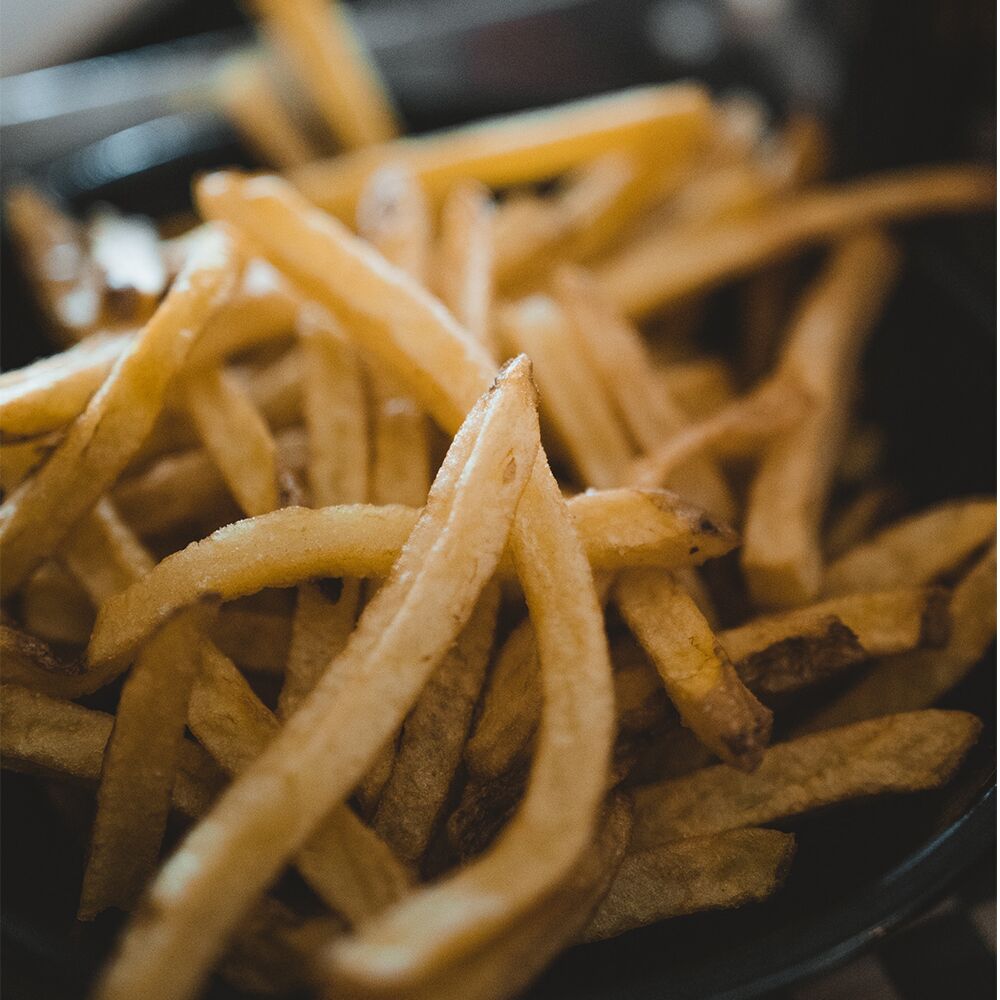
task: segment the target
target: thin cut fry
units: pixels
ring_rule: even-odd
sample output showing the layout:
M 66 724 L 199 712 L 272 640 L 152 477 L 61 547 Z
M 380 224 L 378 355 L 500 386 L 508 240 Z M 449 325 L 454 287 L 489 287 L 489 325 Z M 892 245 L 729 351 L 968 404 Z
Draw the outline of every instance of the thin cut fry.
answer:
M 422 515 L 388 581 L 368 605 L 341 658 L 350 665 L 332 664 L 311 694 L 255 762 L 235 780 L 204 821 L 191 832 L 151 885 L 143 912 L 127 931 L 119 953 L 105 973 L 95 995 L 106 1000 L 142 995 L 154 988 L 163 1000 L 188 996 L 195 990 L 242 915 L 333 806 L 347 796 L 387 738 L 396 730 L 432 670 L 464 625 L 483 586 L 495 568 L 538 448 L 538 430 L 528 363 L 522 358 L 503 371 L 495 388 L 476 405 L 450 449 Z M 479 557 L 472 573 L 466 555 L 474 544 Z
M 510 115 L 417 138 L 400 139 L 392 144 L 303 166 L 290 174 L 294 184 L 312 201 L 343 218 L 348 217 L 372 168 L 389 160 L 407 163 L 434 198 L 444 195 L 457 180 L 472 178 L 494 188 L 546 180 L 594 159 L 610 149 L 654 150 L 664 159 L 686 160 L 704 145 L 711 127 L 710 105 L 704 89 L 690 84 L 672 84 L 655 87 L 636 88 L 551 108 Z
M 705 620 L 688 594 L 665 572 L 654 570 L 634 570 L 623 574 L 616 585 L 615 598 L 619 609 L 641 645 L 656 666 L 671 700 L 677 708 L 685 725 L 692 729 L 702 742 L 723 760 L 741 769 L 752 770 L 760 760 L 771 732 L 771 714 L 746 688 Z
M 320 0 L 252 0 L 252 6 L 263 20 L 265 31 L 272 37 L 302 81 L 324 122 L 342 146 L 349 149 L 386 141 L 398 133 L 398 124 L 390 99 L 351 22 L 349 11 L 339 2 L 327 3 Z
M 864 226 L 883 224 L 920 215 L 988 210 L 995 202 L 995 176 L 992 169 L 974 166 L 917 169 L 850 182 L 841 186 L 799 194 L 747 219 L 720 223 L 708 229 L 699 225 L 690 232 L 655 233 L 624 248 L 597 269 L 598 278 L 606 293 L 627 315 L 638 318 L 758 268 L 771 261 L 786 257 L 812 243 L 835 240 Z
M 776 830 L 746 829 L 678 841 L 627 854 L 617 872 L 606 895 L 581 936 L 582 941 L 603 940 L 655 922 L 709 909 L 730 908 L 762 900 L 770 895 L 780 886 L 791 863 L 795 848 L 794 836 Z
M 799 380 L 814 402 L 809 414 L 771 446 L 758 469 L 750 491 L 744 533 L 742 564 L 752 598 L 760 605 L 791 606 L 808 602 L 819 593 L 822 580 L 821 522 L 852 399 L 855 373 L 862 349 L 898 271 L 898 252 L 886 238 L 874 232 L 853 236 L 835 251 L 825 270 L 806 295 L 793 322 L 779 366 L 780 374 Z
M 965 677 L 987 654 L 996 634 L 996 549 L 995 544 L 975 565 L 955 588 L 948 609 L 952 623 L 950 640 L 942 649 L 915 650 L 879 661 L 866 676 L 810 719 L 802 730 L 810 731 L 898 712 L 925 708 L 932 705 Z
M 970 713 L 928 710 L 889 716 L 807 736 L 768 748 L 757 771 L 749 775 L 721 765 L 635 791 L 636 815 L 632 849 L 641 849 L 669 842 L 769 822 L 860 797 L 893 792 L 909 792 L 938 787 L 949 779 L 978 737 L 983 724 Z
M 0 506 L 0 539 L 4 548 L 3 595 L 10 594 L 20 586 L 33 568 L 54 551 L 77 520 L 90 509 L 121 472 L 152 427 L 171 378 L 179 368 L 208 315 L 231 290 L 237 261 L 231 241 L 220 232 L 217 238 L 204 241 L 153 317 L 116 364 L 112 373 L 41 470 Z
M 824 580 L 824 593 L 831 595 L 879 590 L 902 585 L 919 585 L 929 583 L 963 563 L 968 557 L 990 541 L 996 533 L 997 511 L 995 499 L 975 499 L 950 501 L 903 520 L 885 529 L 872 539 L 846 553 L 828 567 Z

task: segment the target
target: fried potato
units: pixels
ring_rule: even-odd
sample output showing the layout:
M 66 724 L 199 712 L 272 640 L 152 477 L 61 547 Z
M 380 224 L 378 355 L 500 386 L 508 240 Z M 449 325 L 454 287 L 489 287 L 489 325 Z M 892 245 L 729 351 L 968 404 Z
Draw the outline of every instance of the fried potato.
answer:
M 60 659 L 44 641 L 6 624 L 0 624 L 0 674 L 5 685 L 11 684 L 48 694 L 57 695 L 65 688 L 72 688 L 74 681 L 83 671 L 82 661 Z
M 0 540 L 4 547 L 3 595 L 11 594 L 46 556 L 54 551 L 78 519 L 87 512 L 127 464 L 153 425 L 171 377 L 176 373 L 207 316 L 231 290 L 237 260 L 231 241 L 220 232 L 217 239 L 204 242 L 151 320 L 141 332 L 40 471 L 1 506 Z
M 995 536 L 997 516 L 995 499 L 972 498 L 947 502 L 891 525 L 873 538 L 847 552 L 828 567 L 824 579 L 824 593 L 834 595 L 881 590 L 904 585 L 917 586 L 931 582 L 958 566 Z
M 429 675 L 465 623 L 480 592 L 497 564 L 538 448 L 537 420 L 527 360 L 522 358 L 506 368 L 492 389 L 473 409 L 449 451 L 423 513 L 395 565 L 393 575 L 367 607 L 340 660 L 330 666 L 315 689 L 260 756 L 227 790 L 202 824 L 195 827 L 149 888 L 146 913 L 129 926 L 116 959 L 106 970 L 96 993 L 105 1000 L 142 994 L 154 982 L 161 998 L 184 997 L 196 988 L 240 918 L 336 803 L 346 798 L 388 736 L 398 728 Z M 474 573 L 470 573 L 466 555 L 472 546 L 478 554 Z
M 656 570 L 634 570 L 621 574 L 614 591 L 616 605 L 638 641 L 657 668 L 669 696 L 684 722 L 710 750 L 728 763 L 745 770 L 754 770 L 771 735 L 771 713 L 747 690 L 709 626 L 686 591 L 666 573 Z
M 854 230 L 923 215 L 988 210 L 995 202 L 995 175 L 991 168 L 969 166 L 920 168 L 850 182 L 834 187 L 804 192 L 746 219 L 720 223 L 710 229 L 699 225 L 686 232 L 654 233 L 625 247 L 598 267 L 596 275 L 606 293 L 624 313 L 637 319 L 789 255 L 814 243 L 835 240 Z
M 762 900 L 779 888 L 791 863 L 795 849 L 794 836 L 776 830 L 744 829 L 677 841 L 626 854 L 608 890 L 581 936 L 584 941 L 603 940 L 655 922 L 709 909 L 730 908 Z
M 79 581 L 59 563 L 49 560 L 41 565 L 28 579 L 20 595 L 20 613 L 22 622 L 27 631 L 47 642 L 77 646 L 84 645 L 94 625 L 95 613 L 93 605 Z
M 866 676 L 807 721 L 802 731 L 811 731 L 899 712 L 925 708 L 933 704 L 966 676 L 970 670 L 986 656 L 996 632 L 996 549 L 995 544 L 982 556 L 957 585 L 948 604 L 948 614 L 951 620 L 951 636 L 942 649 L 921 649 L 892 656 L 878 662 Z
M 56 449 L 64 437 L 64 431 L 58 430 L 47 434 L 22 441 L 0 445 L 0 487 L 4 496 L 8 495 L 39 469 Z
M 654 369 L 653 378 L 661 388 L 663 396 L 669 398 L 686 418 L 693 421 L 705 419 L 735 400 L 737 394 L 734 384 L 734 374 L 730 365 L 721 359 L 710 357 L 705 359 L 684 362 L 674 361 Z
M 665 843 L 769 822 L 859 797 L 896 792 L 909 792 L 938 787 L 949 779 L 983 728 L 978 718 L 967 713 L 927 710 L 887 716 L 803 737 L 768 748 L 756 772 L 748 774 L 720 765 L 656 785 L 642 787 L 635 792 L 636 814 L 632 845 L 636 851 Z
M 898 253 L 886 237 L 870 232 L 851 237 L 840 246 L 800 304 L 779 363 L 780 373 L 801 383 L 814 402 L 810 412 L 791 430 L 772 443 L 758 469 L 749 492 L 741 564 L 753 599 L 758 605 L 786 607 L 805 603 L 819 594 L 823 571 L 820 538 L 821 521 L 851 403 L 855 373 L 861 351 L 898 271 Z
M 711 127 L 710 106 L 703 88 L 685 83 L 635 88 L 610 95 L 582 100 L 551 108 L 514 114 L 417 138 L 402 139 L 388 145 L 306 165 L 291 172 L 292 182 L 313 202 L 342 217 L 347 217 L 373 167 L 389 160 L 407 163 L 434 198 L 444 194 L 457 180 L 471 178 L 495 188 L 546 180 L 591 160 L 611 149 L 650 150 L 665 159 L 686 160 L 704 146 Z

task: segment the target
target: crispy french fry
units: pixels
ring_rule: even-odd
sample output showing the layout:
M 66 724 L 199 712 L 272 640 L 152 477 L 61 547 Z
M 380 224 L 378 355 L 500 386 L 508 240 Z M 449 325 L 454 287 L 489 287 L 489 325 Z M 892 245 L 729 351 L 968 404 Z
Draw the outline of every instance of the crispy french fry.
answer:
M 637 790 L 633 848 L 638 850 L 677 840 L 770 822 L 855 798 L 892 792 L 909 792 L 938 787 L 950 778 L 978 737 L 983 724 L 969 713 L 928 710 L 899 714 L 847 726 L 777 744 L 766 750 L 759 768 L 751 775 L 720 765 L 690 775 Z
M 974 166 L 917 169 L 850 182 L 841 186 L 799 194 L 749 218 L 717 224 L 711 228 L 696 225 L 691 232 L 654 233 L 620 250 L 597 269 L 597 276 L 607 295 L 628 315 L 638 318 L 784 257 L 814 243 L 835 240 L 860 227 L 891 222 L 920 215 L 988 210 L 995 202 L 995 176 L 992 169 Z
M 909 651 L 922 647 L 941 647 L 948 635 L 948 616 L 946 592 L 933 588 L 913 587 L 829 599 L 807 607 L 754 619 L 742 626 L 718 633 L 718 638 L 745 683 L 757 693 L 769 695 L 784 693 L 821 680 L 861 660 Z
M 659 672 L 671 700 L 677 708 L 685 725 L 692 729 L 702 742 L 724 761 L 744 770 L 752 770 L 758 763 L 770 737 L 771 713 L 747 690 L 712 631 L 687 592 L 666 573 L 656 570 L 633 570 L 622 574 L 615 587 L 615 601 L 625 620 Z
M 424 855 L 462 755 L 472 716 L 485 675 L 493 640 L 499 601 L 499 589 L 491 584 L 483 593 L 467 625 L 428 682 L 406 720 L 391 773 L 382 791 L 373 823 L 375 829 L 404 861 L 417 862 Z
M 157 626 L 176 610 L 212 593 L 227 601 L 270 587 L 288 587 L 306 579 L 386 576 L 419 516 L 412 508 L 357 505 L 314 510 L 293 507 L 230 525 L 162 561 L 147 577 L 104 604 L 91 640 L 90 655 L 94 663 L 125 659 Z M 595 569 L 618 569 L 630 566 L 687 566 L 728 552 L 736 545 L 736 534 L 670 494 L 631 490 L 592 491 L 572 498 L 567 505 L 584 548 Z M 266 545 L 273 557 L 261 560 L 261 547 Z M 510 564 L 501 563 L 501 573 L 510 572 Z
M 950 501 L 904 519 L 885 529 L 869 541 L 858 546 L 843 555 L 828 567 L 824 579 L 823 592 L 831 595 L 882 590 L 896 586 L 926 584 L 959 566 L 971 555 L 990 541 L 996 534 L 997 512 L 995 499 L 972 498 Z
M 431 671 L 458 634 L 498 560 L 538 448 L 538 428 L 528 364 L 523 358 L 503 371 L 495 388 L 476 405 L 452 445 L 422 515 L 388 581 L 369 604 L 341 657 L 351 666 L 332 664 L 315 689 L 257 760 L 238 777 L 203 822 L 192 831 L 149 888 L 145 913 L 129 927 L 118 955 L 105 972 L 95 995 L 107 999 L 140 995 L 153 985 L 163 1000 L 190 995 L 207 973 L 210 964 L 243 914 L 336 803 L 344 800 L 387 738 L 397 729 Z M 480 556 L 471 574 L 466 555 L 471 544 Z M 580 599 L 574 580 L 574 603 Z
M 929 707 L 962 680 L 987 653 L 996 634 L 996 549 L 995 544 L 973 567 L 955 588 L 947 609 L 952 622 L 949 642 L 941 649 L 916 650 L 879 661 L 866 676 L 807 721 L 802 731 L 812 731 L 897 712 Z
M 814 405 L 798 425 L 772 444 L 759 467 L 750 491 L 744 534 L 742 565 L 752 598 L 760 605 L 789 606 L 805 603 L 817 595 L 822 583 L 821 521 L 853 393 L 854 376 L 860 353 L 898 271 L 898 253 L 886 238 L 876 233 L 862 233 L 849 239 L 835 251 L 823 274 L 806 294 L 794 319 L 778 370 L 787 377 L 800 380 Z
M 218 238 L 205 242 L 152 318 L 118 361 L 111 374 L 41 470 L 1 506 L 0 538 L 4 547 L 3 595 L 10 594 L 22 584 L 31 571 L 56 549 L 76 521 L 85 514 L 112 483 L 142 443 L 158 413 L 171 378 L 179 368 L 207 316 L 230 291 L 237 263 L 232 242 L 220 231 Z
M 248 515 L 261 514 L 278 507 L 278 480 L 275 443 L 266 423 L 248 395 L 234 378 L 218 368 L 205 368 L 185 376 L 183 389 L 186 409 L 207 452 L 215 463 L 241 508 Z
M 287 169 L 315 159 L 317 154 L 310 142 L 289 114 L 265 68 L 256 57 L 236 57 L 226 61 L 215 88 L 225 113 L 249 147 L 266 163 L 281 169 Z
M 655 922 L 709 909 L 729 908 L 761 900 L 771 895 L 781 884 L 794 856 L 795 841 L 792 835 L 775 830 L 745 829 L 673 842 L 626 854 L 608 890 L 581 936 L 584 941 L 603 940 Z
M 303 166 L 292 173 L 292 181 L 314 203 L 347 218 L 372 168 L 389 160 L 404 162 L 415 172 L 433 198 L 444 194 L 457 180 L 471 178 L 495 188 L 546 180 L 589 161 L 611 149 L 655 150 L 665 160 L 686 160 L 703 147 L 711 127 L 710 105 L 703 89 L 689 84 L 674 84 L 656 87 L 637 88 L 541 110 L 519 113 L 422 137 L 400 140 L 389 145 Z
M 13 684 L 4 684 L 0 692 L 0 752 L 4 768 L 96 784 L 100 780 L 105 750 L 112 732 L 115 717 L 40 692 L 30 691 Z M 185 816 L 196 817 L 205 813 L 223 783 L 223 777 L 203 749 L 189 740 L 182 740 L 172 792 L 172 805 Z
M 399 130 L 392 102 L 352 23 L 348 9 L 341 2 L 325 3 L 320 0 L 253 0 L 252 6 L 261 18 L 265 30 L 273 39 L 300 78 L 317 110 L 333 135 L 343 147 L 349 149 L 386 141 L 394 137 Z
M 542 412 L 558 435 L 582 480 L 590 485 L 608 488 L 622 483 L 632 455 L 631 447 L 594 374 L 569 342 L 570 330 L 563 310 L 549 297 L 534 295 L 504 309 L 498 321 L 500 337 L 513 353 L 522 351 L 532 358 L 534 375 L 539 387 Z
M 111 905 L 129 911 L 155 869 L 168 814 L 177 761 L 184 732 L 188 700 L 200 664 L 199 631 L 204 619 L 203 608 L 184 612 L 165 624 L 143 649 L 124 686 L 104 760 L 97 797 L 97 806 L 78 913 L 79 919 L 90 920 Z

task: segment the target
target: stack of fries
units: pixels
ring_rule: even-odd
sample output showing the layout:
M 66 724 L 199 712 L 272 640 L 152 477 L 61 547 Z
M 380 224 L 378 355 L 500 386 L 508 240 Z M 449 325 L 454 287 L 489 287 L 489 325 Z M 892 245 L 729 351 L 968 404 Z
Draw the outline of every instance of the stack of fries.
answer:
M 166 238 L 152 221 L 101 212 L 81 224 L 29 188 L 11 194 L 6 213 L 62 352 L 0 377 L 3 767 L 34 773 L 54 795 L 69 781 L 97 788 L 78 918 L 116 908 L 132 915 L 93 995 L 104 1000 L 193 997 L 214 970 L 251 993 L 309 987 L 331 996 L 500 998 L 517 994 L 562 948 L 686 913 L 759 901 L 779 888 L 795 838 L 768 825 L 852 798 L 935 788 L 952 777 L 981 728 L 975 716 L 931 707 L 986 655 L 996 630 L 996 501 L 963 497 L 886 525 L 895 490 L 881 475 L 878 431 L 853 422 L 860 356 L 900 270 L 901 251 L 881 226 L 926 213 L 987 211 L 994 203 L 993 173 L 975 166 L 941 167 L 823 187 L 823 130 L 802 119 L 769 131 L 751 105 L 714 102 L 692 83 L 647 88 L 414 139 L 398 139 L 395 112 L 342 17 L 318 1 L 256 0 L 264 31 L 288 55 L 340 155 L 307 163 L 316 148 L 254 64 L 233 67 L 221 82 L 226 108 L 285 176 L 218 172 L 194 184 L 200 223 Z M 707 292 L 745 277 L 745 356 L 739 361 L 697 353 L 695 331 Z M 800 293 L 794 255 L 821 246 L 825 263 Z M 796 695 L 827 683 L 832 693 L 818 712 L 803 715 Z M 769 747 L 774 711 L 788 738 Z

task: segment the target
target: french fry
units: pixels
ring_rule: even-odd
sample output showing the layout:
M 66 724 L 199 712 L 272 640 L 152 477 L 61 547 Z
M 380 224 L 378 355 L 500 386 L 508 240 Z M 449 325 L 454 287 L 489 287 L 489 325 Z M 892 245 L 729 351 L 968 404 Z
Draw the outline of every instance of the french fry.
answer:
M 264 162 L 280 169 L 286 169 L 316 159 L 316 151 L 290 115 L 276 91 L 274 83 L 258 59 L 251 57 L 234 57 L 225 64 L 216 85 L 216 90 L 224 112 L 252 151 Z
M 665 572 L 654 570 L 634 570 L 622 574 L 615 587 L 616 604 L 635 636 L 658 670 L 671 700 L 677 708 L 685 725 L 692 729 L 702 742 L 724 761 L 744 770 L 752 770 L 758 763 L 770 737 L 771 713 L 747 690 L 709 626 L 686 591 Z
M 785 693 L 821 680 L 861 660 L 910 651 L 922 647 L 944 646 L 949 631 L 946 592 L 933 588 L 914 587 L 833 598 L 814 605 L 754 619 L 744 625 L 717 634 L 720 641 L 745 683 L 756 693 L 768 695 Z
M 949 641 L 942 649 L 920 649 L 879 660 L 867 675 L 808 720 L 802 730 L 811 731 L 899 712 L 929 707 L 961 681 L 988 652 L 996 632 L 996 548 L 994 544 L 977 562 L 956 587 L 949 602 L 948 611 L 952 623 Z
M 396 730 L 432 670 L 462 628 L 499 558 L 538 446 L 537 421 L 527 361 L 518 360 L 502 372 L 495 389 L 473 408 L 442 466 L 424 512 L 394 568 L 394 574 L 368 606 L 341 657 L 352 666 L 332 664 L 315 689 L 260 756 L 223 795 L 204 822 L 194 829 L 151 885 L 143 913 L 129 926 L 117 957 L 106 970 L 95 994 L 104 1000 L 141 995 L 153 984 L 162 1000 L 186 996 L 194 991 L 243 914 L 336 803 L 344 800 L 390 734 Z M 479 555 L 474 573 L 470 573 L 465 555 L 473 544 Z
M 169 382 L 181 365 L 204 320 L 231 289 L 236 265 L 235 251 L 229 239 L 220 232 L 218 238 L 204 243 L 151 319 L 117 363 L 111 374 L 40 471 L 1 506 L 0 540 L 4 547 L 3 596 L 14 592 L 43 559 L 54 551 L 78 519 L 84 515 L 112 483 L 141 444 L 158 414 Z
M 236 380 L 218 368 L 207 368 L 185 375 L 183 389 L 186 409 L 207 452 L 215 463 L 240 507 L 249 516 L 265 513 L 278 507 L 278 480 L 275 443 L 265 421 L 249 397 Z
M 592 839 L 607 784 L 613 733 L 613 690 L 602 620 L 589 569 L 552 475 L 541 463 L 534 468 L 512 530 L 512 548 L 535 629 L 544 691 L 543 712 L 532 770 L 522 805 L 499 841 L 480 859 L 435 885 L 417 890 L 395 907 L 330 949 L 331 981 L 376 995 L 399 996 L 427 984 L 443 968 L 455 964 L 507 931 L 571 872 Z
M 737 394 L 734 384 L 734 374 L 729 364 L 717 357 L 685 362 L 673 361 L 656 369 L 653 376 L 663 391 L 662 395 L 674 401 L 675 406 L 691 421 L 705 419 L 735 400 Z
M 67 683 L 65 679 L 80 675 L 84 667 L 80 661 L 67 661 L 60 659 L 46 643 L 35 637 L 6 624 L 0 624 L 0 674 L 5 685 L 13 685 L 55 696 Z
M 793 196 L 749 218 L 721 223 L 709 228 L 697 225 L 689 232 L 654 233 L 624 248 L 597 268 L 596 274 L 606 294 L 625 313 L 636 319 L 797 252 L 810 244 L 837 240 L 853 230 L 923 215 L 988 210 L 995 202 L 995 175 L 990 168 L 967 166 L 917 169 L 865 179 Z
M 204 618 L 203 608 L 187 611 L 165 624 L 143 649 L 124 686 L 105 755 L 97 797 L 97 806 L 78 912 L 79 919 L 90 921 L 110 905 L 129 911 L 155 869 L 168 814 L 178 755 L 183 737 L 189 695 L 200 663 L 198 634 Z
M 814 403 L 809 413 L 794 428 L 771 445 L 761 462 L 751 487 L 744 530 L 742 566 L 752 598 L 760 605 L 788 607 L 808 602 L 818 594 L 822 583 L 821 521 L 853 393 L 852 387 L 860 353 L 898 271 L 898 253 L 886 238 L 876 233 L 863 233 L 843 242 L 801 302 L 779 364 L 781 374 L 800 381 Z
M 677 841 L 626 854 L 596 912 L 584 930 L 581 939 L 585 941 L 604 940 L 651 923 L 708 909 L 729 908 L 761 900 L 771 895 L 782 883 L 795 851 L 794 836 L 776 830 L 746 829 Z
M 597 380 L 583 357 L 573 351 L 568 341 L 570 333 L 565 315 L 551 298 L 534 295 L 504 309 L 498 321 L 500 338 L 514 352 L 523 352 L 532 358 L 535 379 L 539 387 L 542 412 L 557 434 L 582 480 L 590 485 L 605 488 L 621 484 L 632 455 L 631 447 Z
M 474 180 L 456 183 L 446 197 L 442 208 L 438 255 L 435 269 L 442 299 L 462 326 L 481 342 L 494 358 L 498 353 L 490 325 L 494 286 L 495 231 L 495 213 L 489 190 Z
M 24 441 L 0 445 L 0 486 L 5 497 L 10 494 L 45 463 L 61 442 L 64 435 L 64 431 L 58 430 L 39 437 L 30 438 Z
M 291 173 L 292 182 L 313 202 L 343 218 L 347 218 L 372 168 L 389 160 L 406 163 L 419 178 L 433 199 L 444 195 L 456 181 L 470 178 L 495 188 L 535 182 L 555 177 L 612 149 L 653 150 L 664 160 L 686 160 L 704 146 L 711 128 L 710 104 L 703 89 L 687 83 L 642 87 L 541 110 L 519 113 L 422 137 L 399 140 L 388 145 L 302 166 Z
M 104 756 L 114 723 L 114 717 L 58 698 L 5 683 L 0 691 L 0 754 L 4 768 L 36 774 L 70 779 L 96 785 L 101 777 Z M 186 817 L 197 817 L 206 812 L 223 783 L 222 775 L 202 748 L 189 740 L 182 740 L 172 792 L 173 807 Z
M 972 498 L 946 502 L 888 527 L 869 541 L 857 546 L 828 566 L 824 579 L 823 592 L 831 595 L 882 590 L 897 586 L 927 584 L 960 565 L 995 536 L 997 515 L 995 499 Z
M 420 513 L 410 508 L 355 505 L 321 509 L 289 508 L 229 525 L 161 561 L 147 577 L 104 603 L 91 639 L 90 656 L 93 663 L 126 659 L 148 635 L 174 611 L 213 593 L 228 601 L 266 588 L 292 586 L 304 580 L 338 577 L 381 577 L 387 575 Z M 618 569 L 630 566 L 688 566 L 730 551 L 736 543 L 736 534 L 670 494 L 625 490 L 587 492 L 571 499 L 567 505 L 584 548 L 595 569 Z M 505 559 L 499 568 L 503 574 L 513 569 Z M 271 553 L 266 561 L 260 558 L 262 545 Z
M 770 822 L 845 801 L 876 794 L 909 792 L 938 787 L 950 778 L 983 728 L 978 718 L 967 713 L 929 710 L 887 716 L 799 738 L 767 749 L 756 772 L 748 774 L 720 765 L 680 778 L 636 790 L 632 849 L 639 850 L 670 842 Z
M 878 523 L 884 520 L 886 516 L 899 508 L 902 498 L 898 489 L 882 482 L 865 488 L 839 510 L 834 513 L 825 529 L 824 549 L 827 560 L 836 560 L 868 538 Z
M 374 828 L 404 861 L 417 862 L 423 857 L 461 759 L 473 712 L 482 686 L 493 641 L 499 602 L 499 589 L 491 584 L 483 593 L 467 625 L 428 682 L 406 720 L 389 777 L 382 791 L 373 822 Z
M 42 564 L 28 579 L 20 596 L 20 614 L 24 626 L 31 634 L 49 642 L 80 646 L 85 643 L 94 623 L 94 608 L 86 592 L 75 577 L 59 563 L 51 560 Z
M 396 114 L 389 97 L 351 22 L 349 11 L 341 2 L 325 3 L 320 0 L 252 0 L 251 6 L 262 20 L 265 32 L 271 37 L 301 80 L 315 107 L 332 134 L 342 147 L 349 149 L 386 141 L 398 134 Z

